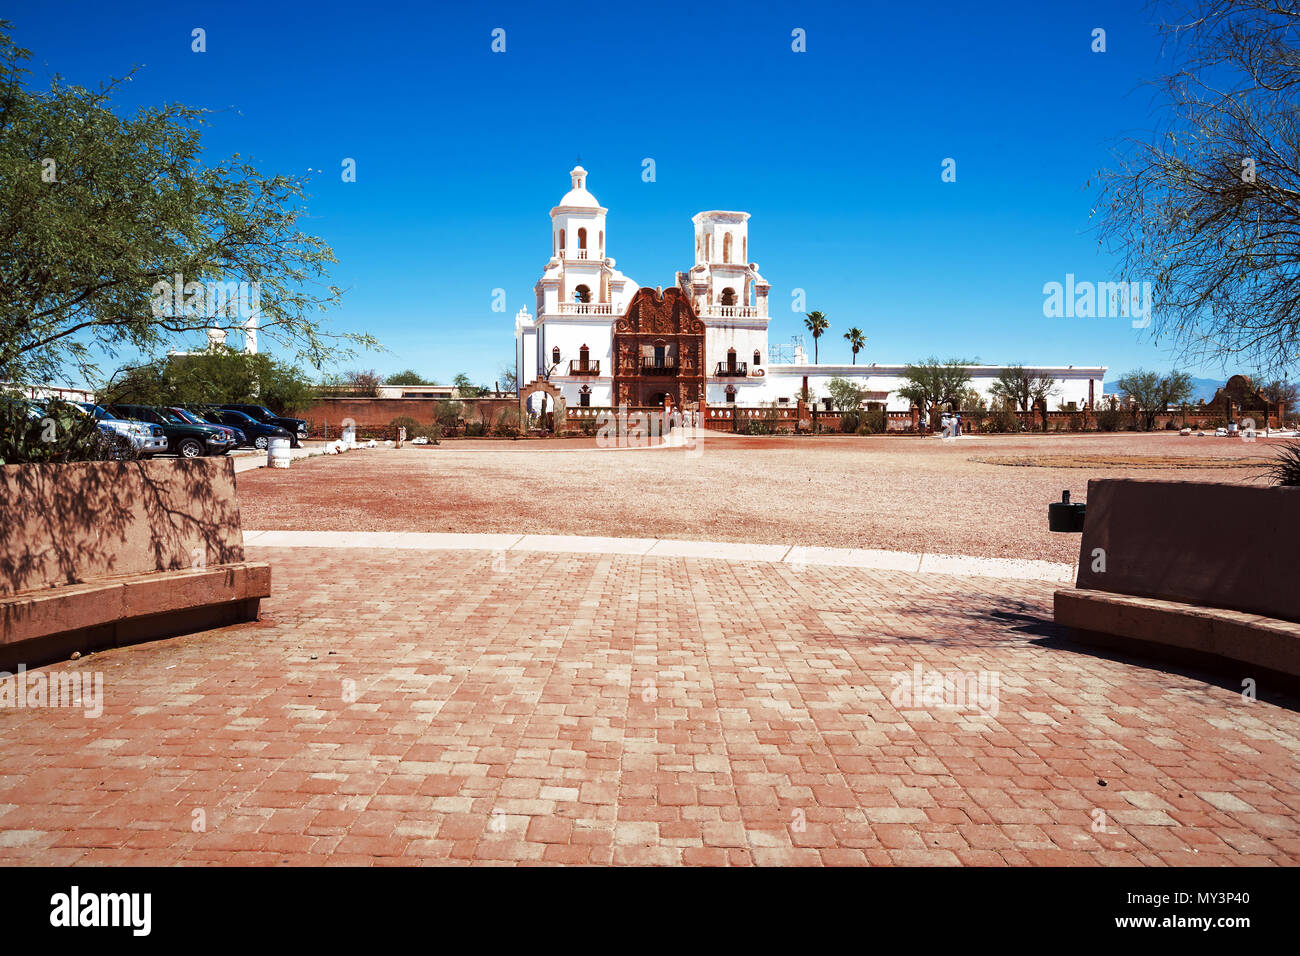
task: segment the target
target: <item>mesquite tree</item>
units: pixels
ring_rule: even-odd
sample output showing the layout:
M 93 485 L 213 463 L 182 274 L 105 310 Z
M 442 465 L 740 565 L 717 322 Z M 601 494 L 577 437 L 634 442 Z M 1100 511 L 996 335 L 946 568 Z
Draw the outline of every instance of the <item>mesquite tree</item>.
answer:
M 177 104 L 144 107 L 122 116 L 111 107 L 130 75 L 87 89 L 53 78 L 48 91 L 27 86 L 29 52 L 12 43 L 9 22 L 0 21 L 0 380 L 39 383 L 74 376 L 96 381 L 99 362 L 127 349 L 154 355 L 173 348 L 207 347 L 224 339 L 224 330 L 245 331 L 250 316 L 239 311 L 253 298 L 259 335 L 299 363 L 322 364 L 360 347 L 377 345 L 371 335 L 325 332 L 319 314 L 339 300 L 340 290 L 326 284 L 326 269 L 336 259 L 326 243 L 299 230 L 305 180 L 281 175 L 265 176 L 238 155 L 210 164 L 202 159 L 200 133 L 208 111 Z
M 1188 0 L 1152 4 L 1164 22 L 1171 68 L 1159 85 L 1158 126 L 1116 148 L 1114 167 L 1099 173 L 1100 239 L 1118 257 L 1124 279 L 1153 282 L 1153 334 L 1188 360 L 1215 360 L 1278 373 L 1295 366 L 1300 358 L 1300 6 L 1294 0 Z

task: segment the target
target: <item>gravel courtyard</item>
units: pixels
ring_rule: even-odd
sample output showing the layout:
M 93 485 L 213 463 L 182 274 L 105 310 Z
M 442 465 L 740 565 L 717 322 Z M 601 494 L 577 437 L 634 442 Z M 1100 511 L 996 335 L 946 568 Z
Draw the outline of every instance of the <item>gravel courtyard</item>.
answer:
M 381 448 L 295 462 L 289 471 L 258 469 L 238 476 L 244 528 L 260 530 L 476 532 L 654 537 L 891 550 L 1070 562 L 1077 558 L 1078 537 L 1048 532 L 1045 507 L 1066 489 L 1083 501 L 1089 477 L 1127 477 L 1244 482 L 1256 481 L 1271 442 L 1159 434 L 1066 436 L 968 436 L 956 441 L 909 437 L 746 438 L 707 435 L 697 458 L 677 449 L 601 449 L 593 439 L 515 442 L 454 439 L 436 447 Z M 1107 458 L 1137 456 L 1174 459 L 1187 467 L 1155 469 L 1108 464 L 1080 467 L 1020 467 L 979 462 L 980 457 Z M 1248 464 L 1224 468 L 1221 458 Z

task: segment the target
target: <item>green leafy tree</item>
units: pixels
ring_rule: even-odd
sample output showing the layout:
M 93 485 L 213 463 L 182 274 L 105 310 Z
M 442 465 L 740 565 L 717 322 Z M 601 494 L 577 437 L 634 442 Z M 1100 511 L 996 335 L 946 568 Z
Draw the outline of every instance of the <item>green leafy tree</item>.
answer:
M 1288 415 L 1300 398 L 1300 390 L 1295 383 L 1285 380 L 1275 380 L 1264 385 L 1260 390 L 1271 404 L 1281 404 L 1281 411 L 1283 416 Z
M 971 364 L 964 359 L 954 358 L 941 362 L 933 356 L 923 362 L 905 366 L 903 378 L 905 384 L 897 391 L 900 396 L 916 405 L 932 420 L 934 409 L 959 409 L 972 377 L 966 367 Z
M 1058 382 L 1054 377 L 1030 371 L 1019 365 L 1003 368 L 988 390 L 994 402 L 1024 412 L 1039 410 L 1043 412 L 1043 429 L 1047 427 L 1046 411 L 1048 399 L 1058 391 Z
M 836 376 L 827 383 L 827 390 L 831 399 L 832 406 L 841 413 L 841 430 L 847 432 L 856 431 L 859 427 L 862 415 L 861 407 L 867 393 L 851 380 Z
M 989 394 L 995 401 L 1007 404 L 1019 411 L 1026 412 L 1037 407 L 1057 391 L 1058 381 L 1049 375 L 1031 373 L 1019 365 L 1004 367 L 994 382 L 989 388 Z
M 251 355 L 228 348 L 219 347 L 202 353 L 166 356 L 144 365 L 124 369 L 99 390 L 100 401 L 161 405 L 200 403 L 240 403 L 261 404 L 280 414 L 289 414 L 307 409 L 316 399 L 316 388 L 295 366 L 264 353 Z
M 425 378 L 413 370 L 407 369 L 387 376 L 384 384 L 398 386 L 431 385 L 438 383 Z
M 819 363 L 818 352 L 818 343 L 820 338 L 830 327 L 829 321 L 821 311 L 814 311 L 806 314 L 805 326 L 812 335 L 814 342 L 814 364 Z
M 260 336 L 300 362 L 314 365 L 375 343 L 371 335 L 327 333 L 318 314 L 339 301 L 340 289 L 323 285 L 335 256 L 322 240 L 300 231 L 305 180 L 281 175 L 265 176 L 238 155 L 207 164 L 200 135 L 207 111 L 178 104 L 143 107 L 127 117 L 115 113 L 110 102 L 129 77 L 109 80 L 92 90 L 66 83 L 56 75 L 47 91 L 25 86 L 30 52 L 12 43 L 10 22 L 0 21 L 0 304 L 0 377 L 13 381 L 45 381 L 71 377 L 100 381 L 98 363 L 125 350 L 148 354 L 205 343 L 207 328 L 242 330 L 247 318 L 222 297 L 245 281 L 256 294 Z M 179 274 L 183 288 L 171 288 Z
M 855 327 L 846 332 L 843 336 L 850 344 L 853 357 L 852 364 L 856 365 L 856 357 L 860 350 L 864 349 L 866 342 L 866 338 L 861 329 Z
M 453 385 L 457 392 L 457 397 L 464 398 L 480 397 L 489 393 L 491 390 L 484 386 L 479 386 L 474 384 L 465 373 L 458 373 L 453 380 Z
M 1190 375 L 1186 372 L 1174 371 L 1164 377 L 1157 372 L 1138 369 L 1122 375 L 1118 382 L 1119 390 L 1133 410 L 1142 430 L 1153 430 L 1156 417 L 1166 411 L 1169 406 L 1181 403 L 1190 396 L 1192 388 Z
M 962 411 L 979 412 L 983 412 L 987 410 L 987 404 L 982 394 L 976 388 L 968 387 L 962 391 L 959 401 L 959 407 Z
M 841 411 L 859 411 L 867 393 L 851 380 L 836 375 L 827 384 L 827 390 L 832 400 L 832 404 L 835 409 Z

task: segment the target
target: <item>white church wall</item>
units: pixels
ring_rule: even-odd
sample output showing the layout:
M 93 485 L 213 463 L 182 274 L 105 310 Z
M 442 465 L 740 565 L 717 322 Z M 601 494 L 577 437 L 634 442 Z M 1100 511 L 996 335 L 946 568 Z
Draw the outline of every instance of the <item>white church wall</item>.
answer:
M 719 362 L 726 365 L 728 349 L 735 348 L 737 362 L 743 362 L 753 369 L 753 351 L 758 350 L 765 364 L 767 360 L 767 332 L 765 328 L 750 328 L 735 326 L 720 326 L 710 325 L 706 327 L 705 342 L 706 364 L 707 374 L 712 375 Z

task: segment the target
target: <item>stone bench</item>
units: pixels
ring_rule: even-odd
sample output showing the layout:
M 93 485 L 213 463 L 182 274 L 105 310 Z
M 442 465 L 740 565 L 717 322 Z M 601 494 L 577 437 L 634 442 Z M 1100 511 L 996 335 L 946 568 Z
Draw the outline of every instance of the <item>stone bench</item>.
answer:
M 1264 677 L 1293 687 L 1300 678 L 1300 588 L 1294 587 L 1294 571 L 1300 564 L 1300 489 L 1181 481 L 1106 479 L 1090 481 L 1075 588 L 1058 590 L 1054 596 L 1055 620 L 1077 640 L 1228 672 L 1243 679 Z
M 35 666 L 81 652 L 181 634 L 256 619 L 261 599 L 270 595 L 270 566 L 245 561 L 232 460 L 212 459 L 4 466 L 0 472 L 0 670 L 13 671 L 18 663 Z

